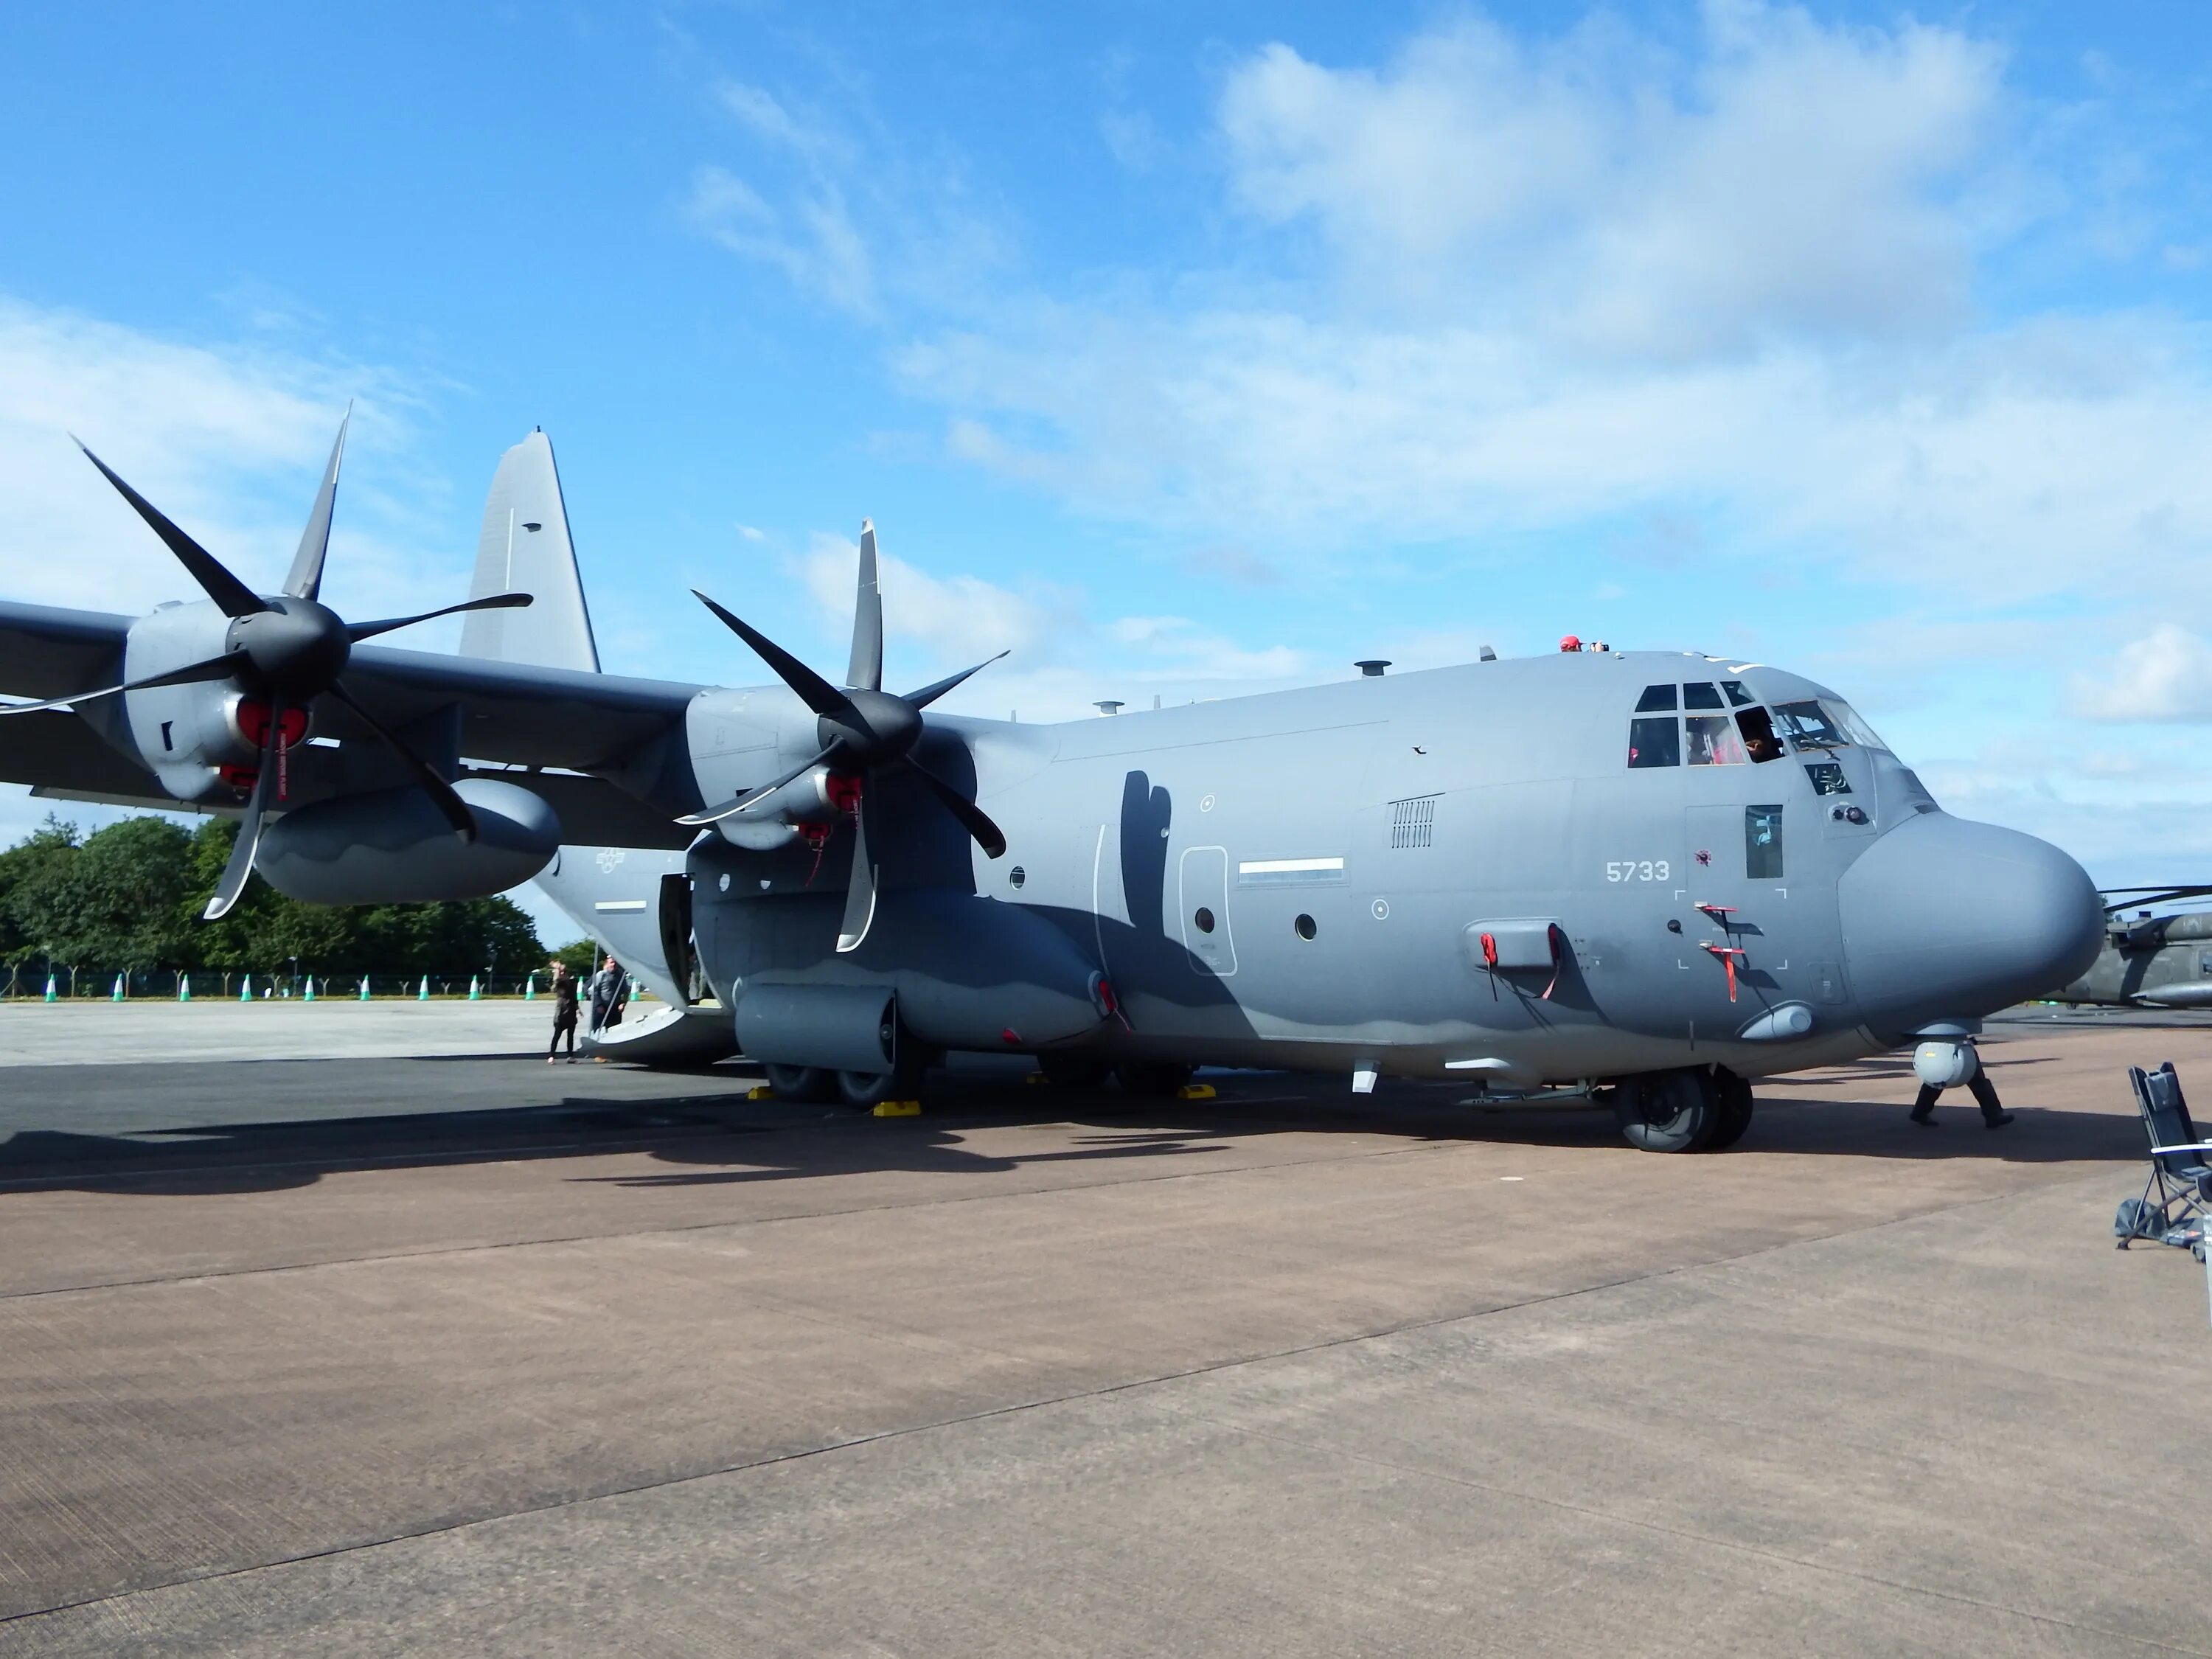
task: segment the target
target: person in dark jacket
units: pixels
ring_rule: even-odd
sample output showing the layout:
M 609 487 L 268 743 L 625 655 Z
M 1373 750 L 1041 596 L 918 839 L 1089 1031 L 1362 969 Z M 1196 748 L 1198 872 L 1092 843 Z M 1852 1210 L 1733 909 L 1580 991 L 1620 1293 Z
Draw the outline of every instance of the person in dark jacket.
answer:
M 579 988 L 577 978 L 570 973 L 565 963 L 556 959 L 551 963 L 551 992 L 554 1006 L 553 1034 L 547 1057 L 548 1063 L 554 1063 L 564 1032 L 566 1036 L 568 1063 L 575 1063 L 576 1030 L 579 1014 Z
M 595 1036 L 605 1028 L 619 1023 L 628 995 L 628 976 L 615 957 L 609 954 L 589 983 L 588 992 L 591 1011 L 590 1034 Z
M 2004 1110 L 1995 1089 L 1971 1044 L 1962 1044 L 1965 1053 L 1963 1063 L 1972 1069 L 1965 1084 L 1980 1109 L 1986 1128 L 1998 1129 L 2014 1121 L 2013 1115 Z M 1938 1127 L 1932 1116 L 1934 1106 L 1950 1083 L 1929 1081 L 1927 1072 L 1921 1072 L 1922 1080 L 1909 1118 L 1916 1126 Z M 1948 1048 L 1954 1045 L 1929 1044 L 1923 1048 Z M 1919 1070 L 1919 1055 L 1916 1054 L 1916 1071 Z M 1939 1065 L 1936 1074 L 1943 1074 Z M 1955 1076 L 1955 1066 L 1950 1074 Z

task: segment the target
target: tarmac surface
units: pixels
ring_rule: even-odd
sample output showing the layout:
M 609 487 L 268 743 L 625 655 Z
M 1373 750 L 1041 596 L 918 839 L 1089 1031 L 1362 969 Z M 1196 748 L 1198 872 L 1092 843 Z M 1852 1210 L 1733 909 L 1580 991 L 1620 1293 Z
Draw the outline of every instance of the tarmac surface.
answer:
M 2112 1210 L 2142 1188 L 2144 1145 L 2122 1068 L 2167 1058 L 2212 1091 L 2212 1024 L 2197 1018 L 2028 1016 L 1992 1024 L 1984 1051 L 2017 1123 L 1990 1133 L 1961 1096 L 1931 1133 L 1903 1120 L 1914 1084 L 1902 1056 L 1760 1084 L 1759 1117 L 1735 1152 L 1674 1158 L 1627 1150 L 1601 1113 L 1480 1110 L 1455 1089 L 1398 1085 L 1358 1101 L 1336 1080 L 1224 1073 L 1217 1100 L 1184 1103 L 1025 1086 L 1018 1070 L 964 1074 L 907 1121 L 748 1099 L 742 1066 L 676 1075 L 513 1055 L 280 1059 L 305 1026 L 234 1027 L 255 1060 L 20 1066 L 0 1079 L 0 1654 L 2071 1654 L 2212 1653 L 2195 1589 L 2212 1537 L 2212 1452 L 2191 1426 L 2212 1347 L 2204 1272 L 2177 1249 L 2112 1249 Z M 144 1047 L 130 1007 L 106 1031 L 118 1053 Z

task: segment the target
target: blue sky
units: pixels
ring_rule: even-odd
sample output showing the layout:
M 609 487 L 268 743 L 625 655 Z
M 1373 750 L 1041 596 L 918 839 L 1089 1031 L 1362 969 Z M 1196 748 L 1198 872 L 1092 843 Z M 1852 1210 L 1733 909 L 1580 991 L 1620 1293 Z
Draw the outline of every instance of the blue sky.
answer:
M 2201 756 L 2212 708 L 2212 11 L 2197 3 L 1782 8 L 1733 1 L 1651 7 L 608 5 L 15 7 L 0 15 L 0 553 L 9 596 L 133 611 L 178 592 L 178 574 L 62 435 L 73 428 L 254 580 L 279 578 L 341 407 L 359 401 L 327 598 L 359 613 L 462 594 L 490 469 L 532 424 L 552 434 L 609 668 L 739 684 L 758 671 L 684 591 L 696 584 L 820 663 L 842 661 L 852 538 L 872 515 L 887 555 L 892 676 L 917 682 L 1011 645 L 956 706 L 1034 719 L 1336 677 L 1368 654 L 1413 666 L 1548 649 L 1560 634 L 1750 655 L 1822 677 L 1853 698 L 1954 810 L 2050 835 L 2112 881 L 2212 870 L 2212 791 Z M 0 834 L 19 834 L 44 808 L 0 794 Z

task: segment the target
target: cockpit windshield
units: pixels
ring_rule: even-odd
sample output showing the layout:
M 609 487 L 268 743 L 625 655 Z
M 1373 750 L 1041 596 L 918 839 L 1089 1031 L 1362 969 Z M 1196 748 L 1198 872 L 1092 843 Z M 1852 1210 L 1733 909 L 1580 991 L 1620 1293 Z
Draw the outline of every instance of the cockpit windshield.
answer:
M 1887 746 L 1848 704 L 1838 699 L 1808 699 L 1773 705 L 1774 723 L 1797 750 L 1828 750 L 1853 744 L 1885 750 Z

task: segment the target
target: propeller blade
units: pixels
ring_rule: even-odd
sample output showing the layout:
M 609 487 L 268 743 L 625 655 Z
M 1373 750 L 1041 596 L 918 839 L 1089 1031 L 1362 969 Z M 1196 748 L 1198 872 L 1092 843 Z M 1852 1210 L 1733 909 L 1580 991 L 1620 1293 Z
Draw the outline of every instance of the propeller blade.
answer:
M 993 657 L 921 690 L 907 695 L 900 699 L 911 708 L 918 710 L 927 707 L 980 671 L 1009 654 L 1008 651 L 1002 651 Z
M 287 596 L 318 600 L 331 524 L 337 484 L 351 413 L 350 403 L 342 422 L 317 495 L 283 590 Z
M 457 794 L 450 783 L 398 737 L 382 724 L 345 690 L 341 683 L 332 683 L 328 691 L 365 724 L 370 731 L 410 767 L 422 788 L 462 839 L 472 842 L 477 838 L 477 826 L 465 801 Z
M 763 660 L 817 714 L 848 717 L 858 730 L 867 726 L 849 700 L 801 662 L 702 592 L 694 589 L 695 595 L 761 656 Z
M 240 617 L 269 610 L 268 605 L 81 442 L 77 441 L 82 452 L 160 537 L 208 596 L 230 617 Z
M 860 543 L 860 562 L 851 653 L 846 683 L 848 687 L 879 691 L 882 684 L 883 617 L 875 534 L 872 521 L 864 520 Z
M 854 812 L 855 837 L 848 890 L 836 948 L 838 953 L 848 953 L 862 945 L 872 924 L 877 899 L 877 871 L 871 859 L 867 832 L 870 792 L 864 787 Z
M 471 611 L 527 607 L 534 602 L 534 596 L 529 593 L 510 592 L 473 599 L 411 616 L 347 626 L 348 639 L 355 642 L 445 616 Z
M 175 670 L 88 692 L 75 694 L 38 702 L 0 706 L 0 715 L 42 711 L 67 707 L 123 692 L 221 679 L 242 668 L 250 659 L 244 652 L 229 653 Z
M 842 745 L 834 744 L 769 784 L 710 810 L 680 817 L 675 822 L 686 826 L 711 824 L 740 811 L 784 787 L 835 755 Z
M 231 910 L 242 895 L 252 872 L 267 805 L 278 775 L 276 744 L 280 742 L 284 709 L 281 702 L 272 702 L 259 756 L 258 771 L 230 855 L 215 891 L 202 915 L 205 921 L 219 920 Z
M 1006 841 L 994 821 L 951 785 L 909 757 L 903 758 L 902 764 L 916 774 L 963 826 L 992 860 L 1002 856 L 1007 849 Z

